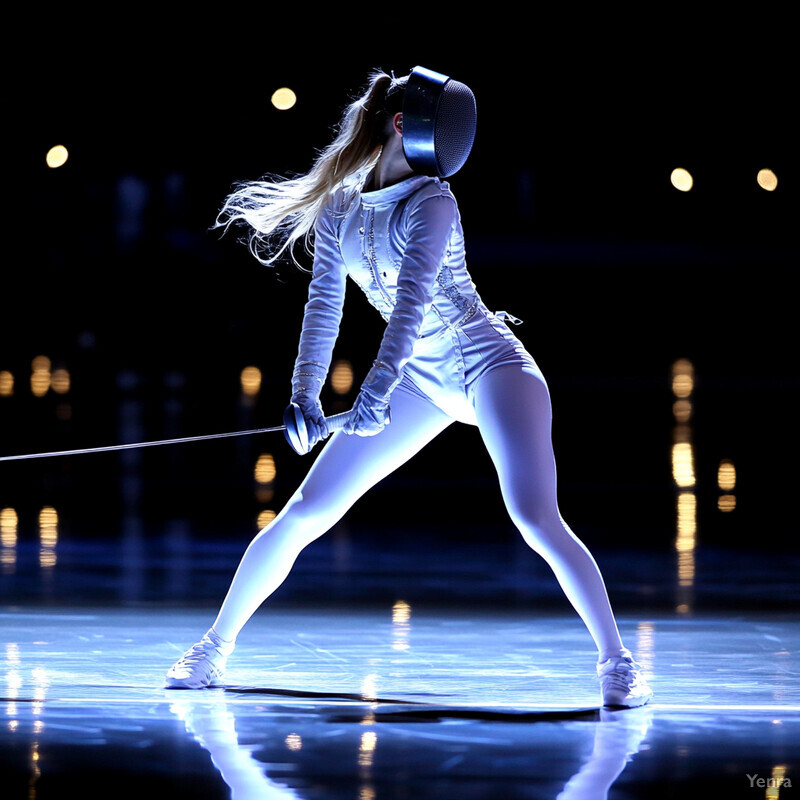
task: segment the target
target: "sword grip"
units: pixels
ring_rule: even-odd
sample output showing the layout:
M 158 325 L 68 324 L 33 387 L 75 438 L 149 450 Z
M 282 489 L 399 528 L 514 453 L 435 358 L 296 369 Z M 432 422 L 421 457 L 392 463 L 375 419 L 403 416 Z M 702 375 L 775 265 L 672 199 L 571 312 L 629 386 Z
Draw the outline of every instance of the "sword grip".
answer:
M 325 418 L 328 429 L 331 433 L 344 427 L 351 415 L 351 411 L 346 411 Z
M 291 403 L 286 409 L 283 417 L 285 437 L 294 450 L 302 455 L 309 452 L 309 446 L 308 433 L 304 417 L 300 408 L 297 404 Z M 325 418 L 328 429 L 331 433 L 344 427 L 350 416 L 351 411 L 347 411 L 334 415 Z

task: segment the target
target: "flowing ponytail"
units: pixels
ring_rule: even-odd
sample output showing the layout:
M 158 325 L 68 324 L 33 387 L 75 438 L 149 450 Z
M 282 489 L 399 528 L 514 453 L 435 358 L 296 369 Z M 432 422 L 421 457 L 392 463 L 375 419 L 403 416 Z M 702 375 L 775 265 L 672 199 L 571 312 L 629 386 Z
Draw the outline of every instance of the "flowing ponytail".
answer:
M 386 120 L 401 109 L 405 78 L 396 79 L 382 71 L 374 71 L 362 96 L 348 105 L 337 127 L 337 136 L 320 154 L 308 174 L 292 179 L 270 177 L 255 181 L 240 183 L 227 198 L 217 218 L 215 226 L 227 229 L 234 224 L 245 224 L 248 228 L 247 240 L 251 253 L 262 263 L 270 266 L 287 252 L 297 264 L 294 252 L 297 243 L 302 242 L 306 251 L 311 252 L 314 227 L 331 191 L 358 172 L 372 167 L 379 157 L 384 140 Z

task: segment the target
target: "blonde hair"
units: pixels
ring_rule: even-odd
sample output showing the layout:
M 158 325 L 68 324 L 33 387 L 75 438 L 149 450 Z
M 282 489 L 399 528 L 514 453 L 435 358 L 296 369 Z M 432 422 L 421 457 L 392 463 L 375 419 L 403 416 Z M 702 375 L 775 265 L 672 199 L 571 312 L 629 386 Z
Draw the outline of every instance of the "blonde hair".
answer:
M 259 180 L 240 183 L 226 199 L 214 226 L 227 229 L 234 224 L 244 224 L 248 229 L 246 237 L 251 253 L 263 264 L 272 265 L 287 252 L 299 266 L 294 247 L 301 241 L 307 253 L 313 250 L 312 241 L 315 224 L 332 191 L 356 174 L 372 167 L 379 157 L 384 140 L 387 116 L 401 110 L 403 91 L 406 78 L 397 79 L 381 70 L 373 72 L 363 93 L 346 107 L 333 140 L 319 155 L 308 173 L 294 178 L 266 177 Z

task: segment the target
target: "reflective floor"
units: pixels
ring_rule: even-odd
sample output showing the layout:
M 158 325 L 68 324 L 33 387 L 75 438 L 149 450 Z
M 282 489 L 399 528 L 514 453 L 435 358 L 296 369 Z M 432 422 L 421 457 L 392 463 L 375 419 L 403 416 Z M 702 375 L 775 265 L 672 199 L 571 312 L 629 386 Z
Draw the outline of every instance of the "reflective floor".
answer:
M 773 567 L 773 603 L 766 603 L 769 586 L 754 578 L 749 597 L 763 588 L 764 605 L 757 598 L 745 609 L 719 558 L 711 559 L 704 601 L 677 611 L 648 579 L 659 572 L 657 555 L 642 559 L 642 572 L 618 569 L 632 557 L 602 555 L 609 585 L 620 586 L 619 618 L 624 637 L 651 677 L 656 702 L 639 710 L 611 711 L 599 707 L 592 648 L 582 624 L 562 605 L 547 578 L 540 576 L 541 603 L 512 601 L 500 590 L 463 602 L 446 601 L 434 589 L 447 579 L 427 562 L 416 594 L 396 594 L 402 562 L 374 576 L 374 593 L 353 599 L 321 581 L 314 553 L 299 563 L 281 599 L 264 607 L 245 629 L 229 666 L 227 688 L 195 692 L 163 690 L 163 672 L 211 624 L 215 596 L 227 580 L 234 550 L 221 548 L 212 570 L 202 558 L 165 578 L 163 564 L 137 570 L 130 555 L 95 559 L 91 570 L 86 551 L 62 554 L 58 581 L 42 567 L 41 554 L 19 552 L 13 572 L 6 567 L 0 622 L 4 663 L 0 735 L 2 798 L 98 797 L 291 798 L 314 800 L 401 798 L 642 798 L 697 797 L 792 798 L 800 789 L 800 623 L 791 610 L 795 597 L 776 598 L 797 572 L 790 558 Z M 466 550 L 457 569 L 479 575 L 493 563 Z M 457 572 L 448 576 L 452 586 L 465 579 Z

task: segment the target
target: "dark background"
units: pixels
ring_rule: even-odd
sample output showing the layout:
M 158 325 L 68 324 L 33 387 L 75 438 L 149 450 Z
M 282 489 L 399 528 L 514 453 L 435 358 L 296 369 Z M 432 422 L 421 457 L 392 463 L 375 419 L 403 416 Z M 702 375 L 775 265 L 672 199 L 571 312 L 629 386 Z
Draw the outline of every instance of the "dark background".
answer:
M 516 330 L 543 368 L 553 395 L 563 513 L 591 545 L 668 548 L 675 536 L 675 492 L 669 459 L 673 433 L 671 366 L 679 357 L 691 360 L 696 372 L 692 434 L 697 467 L 698 542 L 724 548 L 794 549 L 797 439 L 795 412 L 800 384 L 795 350 L 797 166 L 796 59 L 788 18 L 759 3 L 759 11 L 706 18 L 673 5 L 631 13 L 512 11 L 513 7 L 381 10 L 347 6 L 328 11 L 230 8 L 117 12 L 80 18 L 15 11 L 6 34 L 3 104 L 5 254 L 0 281 L 0 369 L 15 374 L 15 394 L 0 399 L 0 449 L 4 455 L 220 432 L 279 424 L 288 392 L 307 279 L 293 268 L 264 269 L 241 244 L 210 229 L 220 203 L 235 180 L 305 171 L 328 140 L 344 104 L 375 66 L 402 74 L 418 63 L 466 81 L 478 96 L 479 130 L 471 159 L 451 183 L 462 209 L 471 272 L 487 304 L 525 320 Z M 36 537 L 36 513 L 45 504 L 58 508 L 62 538 L 114 539 L 132 515 L 153 538 L 178 519 L 193 536 L 249 540 L 262 507 L 278 508 L 311 464 L 274 435 L 126 452 L 0 464 L 0 506 L 18 509 L 21 537 Z M 411 532 L 432 526 L 445 537 L 507 536 L 510 529 L 477 431 L 458 425 L 354 508 L 348 523 L 377 537 L 384 523 Z M 352 290 L 337 354 L 363 375 L 379 342 L 381 320 Z M 42 353 L 71 372 L 70 394 L 33 398 L 27 387 L 31 360 Z M 736 511 L 717 512 L 716 468 L 724 457 L 737 465 Z M 271 499 L 256 492 L 252 466 L 263 451 L 274 453 L 278 471 Z M 265 377 L 256 403 L 246 403 L 239 390 L 239 371 L 252 363 Z M 280 113 L 268 104 L 273 90 L 286 84 L 298 93 L 297 107 Z M 668 177 L 675 166 L 691 170 L 696 186 L 687 195 L 673 190 Z M 67 145 L 71 158 L 60 170 L 47 169 L 44 154 L 54 144 Z M 762 166 L 777 172 L 776 192 L 759 190 L 754 177 Z

